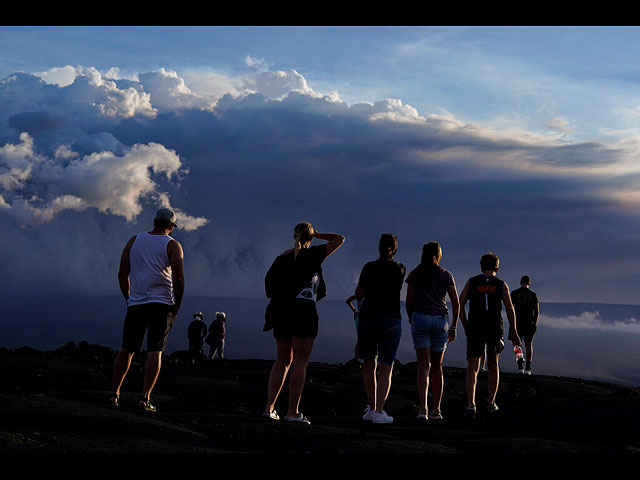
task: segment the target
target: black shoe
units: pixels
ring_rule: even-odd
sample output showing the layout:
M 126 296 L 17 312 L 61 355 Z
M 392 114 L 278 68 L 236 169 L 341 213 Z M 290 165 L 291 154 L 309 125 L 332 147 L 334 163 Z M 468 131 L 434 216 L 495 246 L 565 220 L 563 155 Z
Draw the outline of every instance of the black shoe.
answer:
M 108 404 L 114 407 L 118 407 L 119 405 L 119 395 L 113 394 L 112 393 L 108 400 Z
M 471 405 L 466 407 L 465 412 L 465 420 L 466 420 L 470 421 L 475 419 L 476 413 L 476 409 L 475 405 Z

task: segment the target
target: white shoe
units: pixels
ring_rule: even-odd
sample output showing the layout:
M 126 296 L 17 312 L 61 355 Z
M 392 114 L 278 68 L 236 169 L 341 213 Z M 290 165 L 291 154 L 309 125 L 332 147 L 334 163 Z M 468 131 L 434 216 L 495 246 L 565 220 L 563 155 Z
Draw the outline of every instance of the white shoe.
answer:
M 363 415 L 362 419 L 366 421 L 372 421 L 374 418 L 375 414 L 375 410 L 370 409 L 370 406 L 367 406 L 365 410 L 365 414 Z
M 298 413 L 297 415 L 293 417 L 285 416 L 284 419 L 285 421 L 290 422 L 302 423 L 308 425 L 312 424 L 311 423 L 302 413 Z
M 373 423 L 384 424 L 388 424 L 393 423 L 393 417 L 389 416 L 385 411 L 380 412 L 382 413 L 377 413 L 377 412 L 374 414 Z
M 427 421 L 429 417 L 427 414 L 427 410 L 423 408 L 421 408 L 418 415 L 417 415 L 416 419 L 419 420 Z
M 531 369 L 525 369 L 524 372 L 524 374 L 528 375 L 532 375 L 532 373 Z
M 263 417 L 266 417 L 273 420 L 279 420 L 280 418 L 275 410 L 274 410 L 270 412 L 265 412 L 263 413 Z
M 443 420 L 443 418 L 440 410 L 433 410 L 430 415 L 430 418 L 434 420 Z

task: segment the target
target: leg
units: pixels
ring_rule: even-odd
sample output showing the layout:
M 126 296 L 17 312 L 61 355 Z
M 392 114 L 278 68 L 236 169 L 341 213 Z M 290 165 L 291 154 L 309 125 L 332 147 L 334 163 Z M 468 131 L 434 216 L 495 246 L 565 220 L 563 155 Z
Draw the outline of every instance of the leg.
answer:
M 439 411 L 440 407 L 443 389 L 443 376 L 442 363 L 444 355 L 444 351 L 440 352 L 432 351 L 430 357 L 431 368 L 430 370 L 431 388 L 433 400 L 433 406 L 432 410 Z
M 224 358 L 224 351 L 225 341 L 223 338 L 221 341 L 219 352 L 219 358 Z
M 293 337 L 293 343 L 292 347 L 293 353 L 293 359 L 289 381 L 289 404 L 287 416 L 292 417 L 299 415 L 298 410 L 306 377 L 306 371 L 308 362 L 313 348 L 314 338 L 303 338 Z
M 146 400 L 149 400 L 151 392 L 154 387 L 160 372 L 162 351 L 155 352 L 148 352 L 147 359 L 145 366 L 144 383 L 142 395 Z
M 365 392 L 369 405 L 371 409 L 375 410 L 376 406 L 377 385 L 376 374 L 377 361 L 375 358 L 372 360 L 364 360 L 363 371 L 363 376 Z
M 526 359 L 527 365 L 530 365 L 532 361 L 533 355 L 533 353 L 532 340 L 525 342 L 526 354 Z
M 268 390 L 268 397 L 265 412 L 268 413 L 273 411 L 275 404 L 283 385 L 293 358 L 293 353 L 292 340 L 284 340 L 276 339 L 277 354 L 277 358 L 273 366 L 269 377 Z
M 466 387 L 468 403 L 468 406 L 475 405 L 475 397 L 477 380 L 477 376 L 480 365 L 481 357 L 468 358 L 468 363 L 466 379 Z
M 430 348 L 421 348 L 416 350 L 418 367 L 417 378 L 417 386 L 420 405 L 419 403 L 420 408 L 427 409 L 427 402 L 430 371 Z
M 113 390 L 112 390 L 115 395 L 119 395 L 122 384 L 127 373 L 130 367 L 131 362 L 134 354 L 121 349 L 118 354 L 116 358 L 114 363 L 113 374 Z
M 379 375 L 376 396 L 375 410 L 378 414 L 382 412 L 390 390 L 392 373 L 393 369 L 393 364 L 389 364 L 379 363 L 378 367 Z
M 488 385 L 489 389 L 488 394 L 488 403 L 490 404 L 494 403 L 497 393 L 499 382 L 499 366 L 498 364 L 499 354 L 489 354 L 488 352 L 487 357 L 488 369 L 489 373 L 488 377 Z

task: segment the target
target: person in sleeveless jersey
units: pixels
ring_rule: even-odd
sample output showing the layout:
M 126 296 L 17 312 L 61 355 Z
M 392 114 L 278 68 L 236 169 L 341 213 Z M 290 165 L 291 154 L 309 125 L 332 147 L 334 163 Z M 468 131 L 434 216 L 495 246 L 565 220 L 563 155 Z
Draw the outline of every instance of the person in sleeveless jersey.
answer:
M 470 419 L 475 418 L 476 410 L 475 398 L 476 394 L 477 376 L 479 370 L 481 359 L 486 353 L 486 361 L 489 374 L 487 408 L 489 412 L 497 411 L 498 407 L 495 401 L 499 383 L 499 371 L 498 358 L 504 347 L 504 328 L 501 314 L 503 303 L 509 324 L 509 330 L 508 337 L 514 345 L 520 345 L 520 339 L 517 333 L 515 312 L 511 300 L 509 287 L 506 282 L 496 277 L 499 269 L 499 258 L 491 251 L 482 256 L 480 263 L 482 273 L 469 279 L 460 295 L 460 317 L 467 339 L 467 359 L 468 363 L 466 379 L 466 388 L 468 404 L 464 415 Z M 464 308 L 469 301 L 468 317 Z
M 145 366 L 142 394 L 137 405 L 145 411 L 156 412 L 156 407 L 150 402 L 150 396 L 160 373 L 162 353 L 165 349 L 167 338 L 180 308 L 184 291 L 184 278 L 183 249 L 179 242 L 170 236 L 177 224 L 176 214 L 169 208 L 161 208 L 156 212 L 153 231 L 141 233 L 131 238 L 122 252 L 118 277 L 120 289 L 127 303 L 127 311 L 123 327 L 122 346 L 114 362 L 111 404 L 118 406 L 121 388 L 135 353 L 142 351 L 145 333 L 147 337 L 147 358 Z

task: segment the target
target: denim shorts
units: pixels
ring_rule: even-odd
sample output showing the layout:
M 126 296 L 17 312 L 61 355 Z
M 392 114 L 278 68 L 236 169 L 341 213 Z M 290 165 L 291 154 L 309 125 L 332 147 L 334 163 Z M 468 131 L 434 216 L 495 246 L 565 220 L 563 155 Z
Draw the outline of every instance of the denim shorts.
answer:
M 377 358 L 380 363 L 391 365 L 394 363 L 399 345 L 401 336 L 401 319 L 397 318 L 373 317 L 364 317 L 360 316 L 358 320 L 358 356 L 364 360 L 373 360 Z
M 447 346 L 449 323 L 449 319 L 448 315 L 431 315 L 413 312 L 411 326 L 413 340 L 415 349 L 424 349 L 429 348 L 433 351 L 438 352 L 444 352 Z

